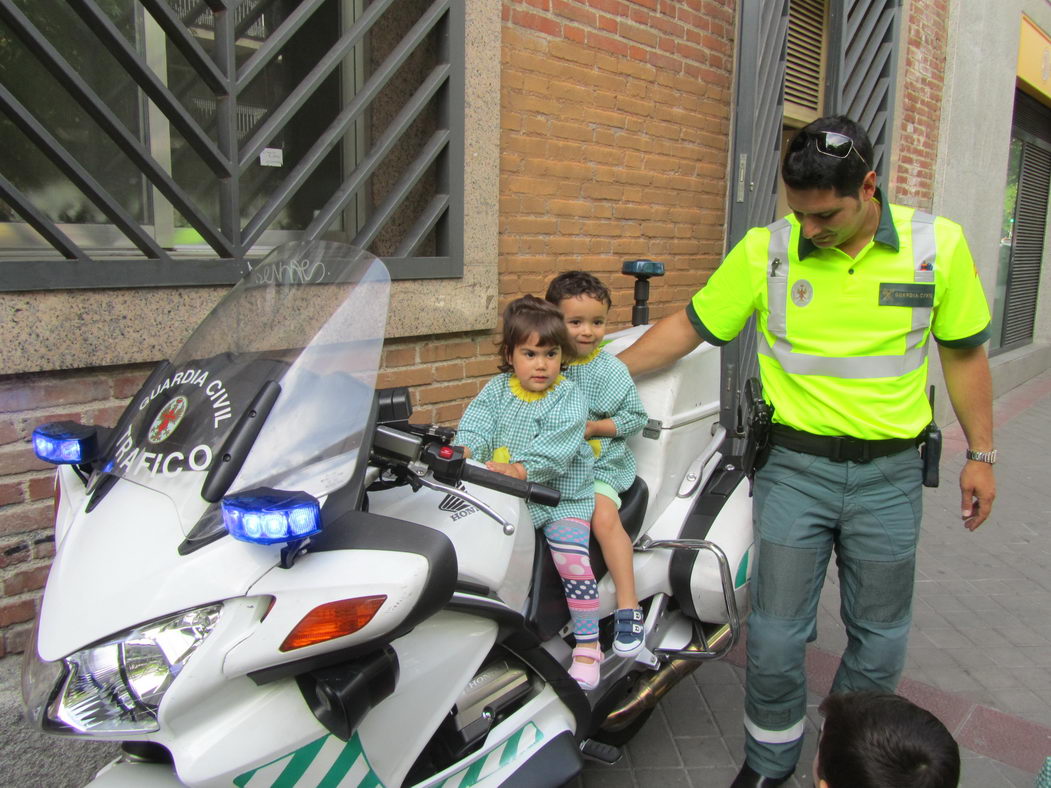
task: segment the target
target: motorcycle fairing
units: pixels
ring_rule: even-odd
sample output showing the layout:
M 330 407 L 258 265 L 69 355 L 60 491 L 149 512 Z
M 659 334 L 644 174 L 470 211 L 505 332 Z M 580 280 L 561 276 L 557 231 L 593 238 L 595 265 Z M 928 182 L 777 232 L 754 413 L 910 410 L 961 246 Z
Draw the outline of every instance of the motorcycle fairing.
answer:
M 384 783 L 372 768 L 359 737 L 355 734 L 347 743 L 331 735 L 324 736 L 278 759 L 237 776 L 233 782 L 239 788 L 268 788 L 279 785 L 283 788 L 305 788 L 322 784 L 336 788 L 340 786 L 359 786 L 365 788 L 384 788 Z M 540 728 L 532 722 L 528 722 L 492 748 L 474 757 L 451 774 L 445 773 L 425 782 L 421 786 L 453 786 L 463 788 L 496 783 L 492 778 L 498 775 L 506 775 L 510 769 L 519 769 L 549 742 Z M 564 732 L 558 736 L 568 736 L 574 755 L 576 748 L 572 736 Z
M 262 577 L 251 589 L 251 596 L 270 596 L 276 601 L 264 620 L 240 643 L 229 651 L 223 663 L 223 672 L 230 678 L 264 670 L 270 674 L 265 680 L 270 681 L 286 672 L 279 669 L 283 664 L 296 663 L 286 675 L 304 671 L 310 658 L 325 655 L 325 661 L 309 664 L 310 669 L 334 663 L 373 648 L 377 640 L 388 641 L 423 597 L 427 586 L 428 565 L 425 559 L 417 555 L 376 551 L 343 551 L 336 553 L 306 554 L 289 570 L 275 568 Z M 334 601 L 373 596 L 386 597 L 370 621 L 355 632 L 290 651 L 280 651 L 283 641 L 312 610 Z
M 718 544 L 725 554 L 733 577 L 737 607 L 742 613 L 748 610 L 748 597 L 745 586 L 750 576 L 750 556 L 753 543 L 752 531 L 741 529 L 738 524 L 749 516 L 750 500 L 742 469 L 735 466 L 728 470 L 720 469 L 713 473 L 682 528 L 681 539 L 705 539 Z M 670 558 L 669 575 L 672 592 L 684 613 L 695 620 L 725 624 L 727 620 L 716 558 L 708 551 L 679 551 Z
M 322 737 L 297 750 L 267 764 L 239 775 L 233 781 L 238 788 L 269 788 L 276 785 L 289 788 L 303 788 L 322 784 L 330 786 L 359 786 L 371 788 L 383 788 L 384 784 L 371 766 L 359 736 L 355 734 L 347 743 L 331 735 Z M 482 784 L 498 772 L 532 754 L 546 740 L 543 733 L 533 722 L 528 722 L 506 739 L 480 757 L 475 758 L 451 774 L 445 774 L 423 784 L 469 788 Z
M 457 579 L 457 556 L 452 544 L 442 533 L 417 524 L 368 512 L 351 510 L 332 520 L 308 546 L 308 552 L 289 569 L 275 568 L 253 588 L 253 593 L 276 595 L 281 601 L 297 599 L 296 607 L 290 606 L 271 622 L 270 618 L 261 626 L 256 639 L 241 650 L 244 655 L 256 653 L 263 662 L 251 668 L 240 654 L 228 659 L 228 670 L 252 672 L 253 681 L 263 683 L 343 660 L 376 648 L 378 638 L 387 644 L 442 608 L 452 595 Z M 356 633 L 340 639 L 343 647 L 333 650 L 334 640 L 297 650 L 275 659 L 275 648 L 313 604 L 386 592 L 391 594 L 370 623 Z M 317 591 L 308 597 L 300 593 L 312 588 Z
M 458 564 L 458 577 L 461 582 L 477 584 L 491 590 L 499 590 L 511 569 L 511 563 L 516 537 L 505 535 L 498 524 L 467 502 L 439 491 L 422 489 L 407 497 L 400 488 L 368 492 L 370 511 L 396 518 L 418 517 L 421 510 L 430 511 L 430 516 L 424 519 L 423 526 L 445 535 L 454 546 Z M 511 496 L 465 484 L 470 493 L 482 500 L 511 522 L 518 520 L 517 530 L 526 531 L 530 524 L 521 520 L 518 513 L 519 501 Z
M 545 746 L 557 740 L 563 749 L 567 744 L 573 753 L 577 754 L 577 745 L 572 730 L 572 721 L 553 689 L 548 685 L 526 704 L 492 729 L 481 749 L 441 772 L 416 784 L 414 788 L 457 788 L 461 786 L 491 786 L 516 785 L 520 788 L 551 784 L 560 784 L 571 778 L 579 769 L 579 754 L 576 761 L 577 769 L 563 775 L 564 779 L 557 783 L 535 782 L 524 776 L 537 773 L 532 767 L 549 752 Z M 520 771 L 525 781 L 516 782 L 515 775 Z
M 121 480 L 119 494 L 107 496 L 91 514 L 75 511 L 51 567 L 52 576 L 62 576 L 63 584 L 48 583 L 41 603 L 38 654 L 46 661 L 58 660 L 84 647 L 145 622 L 183 610 L 246 594 L 253 583 L 275 564 L 281 548 L 250 545 L 225 538 L 199 551 L 191 561 L 176 552 L 182 536 L 173 502 L 161 492 Z M 69 593 L 69 589 L 83 589 L 86 593 Z M 134 591 L 134 605 L 128 593 Z

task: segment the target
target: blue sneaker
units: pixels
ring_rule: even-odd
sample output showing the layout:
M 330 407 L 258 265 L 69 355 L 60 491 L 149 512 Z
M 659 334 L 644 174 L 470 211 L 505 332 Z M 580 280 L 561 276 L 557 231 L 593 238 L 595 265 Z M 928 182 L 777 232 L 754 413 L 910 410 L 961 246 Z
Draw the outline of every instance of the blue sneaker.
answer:
M 633 657 L 641 651 L 644 645 L 644 620 L 641 608 L 632 609 L 617 609 L 614 613 L 614 629 L 613 650 L 618 656 L 627 657 Z

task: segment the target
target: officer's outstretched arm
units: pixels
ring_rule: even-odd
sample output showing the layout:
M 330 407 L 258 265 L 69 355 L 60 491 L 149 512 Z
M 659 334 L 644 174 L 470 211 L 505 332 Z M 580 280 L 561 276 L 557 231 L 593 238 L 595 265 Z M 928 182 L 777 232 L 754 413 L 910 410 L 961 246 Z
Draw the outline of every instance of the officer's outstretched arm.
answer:
M 992 384 L 987 355 L 983 346 L 972 348 L 952 348 L 938 346 L 948 393 L 955 412 L 967 439 L 968 447 L 975 451 L 991 451 L 994 447 L 992 433 Z M 961 501 L 961 514 L 965 527 L 972 531 L 979 527 L 989 515 L 996 492 L 993 466 L 987 463 L 972 460 L 966 462 L 960 475 Z
M 681 309 L 662 319 L 652 326 L 630 347 L 617 356 L 628 368 L 633 377 L 662 368 L 681 358 L 699 345 L 701 339 L 690 322 L 685 310 Z

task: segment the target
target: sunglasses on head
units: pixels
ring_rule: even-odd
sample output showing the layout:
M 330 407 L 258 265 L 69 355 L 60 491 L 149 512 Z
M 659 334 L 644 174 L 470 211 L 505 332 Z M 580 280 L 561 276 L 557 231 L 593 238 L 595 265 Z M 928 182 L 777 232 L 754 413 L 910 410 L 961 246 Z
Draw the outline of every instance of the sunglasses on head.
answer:
M 803 150 L 808 142 L 813 141 L 816 149 L 819 153 L 840 159 L 846 159 L 853 151 L 867 168 L 868 164 L 857 150 L 852 139 L 848 136 L 841 133 L 830 131 L 820 131 L 818 132 L 801 132 L 793 139 L 790 149 L 791 153 Z

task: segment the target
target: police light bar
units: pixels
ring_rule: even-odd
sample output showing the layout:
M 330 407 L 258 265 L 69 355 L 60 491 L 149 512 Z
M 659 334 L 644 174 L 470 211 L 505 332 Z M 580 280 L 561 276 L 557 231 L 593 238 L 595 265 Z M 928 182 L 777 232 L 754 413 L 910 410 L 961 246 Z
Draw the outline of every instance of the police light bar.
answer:
M 320 506 L 317 499 L 304 492 L 275 490 L 271 488 L 258 488 L 222 498 L 221 506 L 223 520 L 228 532 L 239 540 L 261 544 L 274 544 L 298 540 L 317 533 L 321 530 Z
M 35 455 L 42 460 L 55 464 L 64 464 L 77 465 L 91 462 L 98 457 L 98 446 L 97 431 L 94 426 L 86 426 L 70 421 L 48 423 L 38 427 L 31 433 Z

